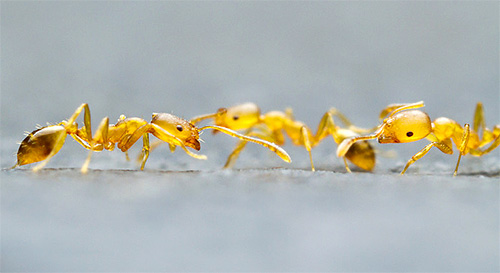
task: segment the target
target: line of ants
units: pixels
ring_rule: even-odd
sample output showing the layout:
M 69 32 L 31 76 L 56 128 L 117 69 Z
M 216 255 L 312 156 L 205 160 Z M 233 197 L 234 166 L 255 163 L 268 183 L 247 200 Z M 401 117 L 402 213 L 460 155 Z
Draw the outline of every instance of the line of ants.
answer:
M 197 159 L 206 159 L 205 155 L 193 153 L 188 148 L 199 151 L 201 147 L 199 135 L 203 130 L 210 129 L 240 139 L 234 150 L 229 156 L 224 167 L 231 168 L 249 141 L 261 145 L 276 153 L 283 161 L 290 163 L 292 159 L 283 148 L 286 136 L 296 145 L 304 147 L 309 154 L 311 170 L 315 171 L 311 150 L 325 138 L 331 136 L 338 145 L 336 153 L 338 157 L 343 159 L 346 171 L 351 172 L 348 161 L 361 170 L 372 171 L 376 164 L 375 150 L 368 140 L 377 139 L 379 143 L 402 143 L 413 142 L 425 138 L 431 142 L 409 159 L 401 174 L 404 174 L 411 165 L 426 154 L 434 146 L 444 153 L 453 154 L 453 142 L 459 153 L 454 173 L 456 176 L 462 155 L 482 156 L 492 151 L 500 145 L 500 125 L 495 125 L 492 130 L 486 127 L 482 103 L 477 103 L 472 127 L 468 124 L 461 125 L 455 121 L 448 118 L 441 117 L 432 121 L 426 113 L 416 109 L 424 107 L 424 102 L 420 101 L 415 103 L 404 103 L 387 105 L 380 113 L 381 124 L 372 128 L 361 128 L 353 125 L 346 116 L 333 107 L 322 116 L 315 133 L 304 123 L 296 120 L 291 109 L 261 113 L 260 108 L 253 103 L 246 103 L 226 108 L 220 108 L 214 113 L 194 117 L 188 121 L 168 113 L 153 113 L 151 122 L 136 117 L 128 118 L 122 115 L 115 124 L 110 124 L 108 116 L 102 119 L 94 135 L 92 137 L 90 108 L 85 102 L 79 106 L 69 119 L 56 124 L 39 128 L 27 135 L 20 145 L 17 155 L 17 162 L 13 168 L 32 163 L 41 162 L 32 169 L 36 172 L 41 169 L 57 154 L 64 144 L 68 134 L 90 152 L 81 169 L 81 173 L 87 173 L 92 152 L 106 150 L 113 151 L 116 146 L 129 157 L 127 151 L 142 137 L 143 142 L 142 151 L 138 159 L 141 163 L 140 169 L 143 170 L 150 152 L 164 142 L 168 143 L 172 152 L 179 146 L 190 156 Z M 84 111 L 84 125 L 79 128 L 76 119 Z M 195 125 L 205 120 L 212 120 L 213 124 L 199 128 Z M 150 133 L 159 140 L 150 144 L 149 138 Z M 342 127 L 335 123 L 335 118 L 341 121 Z

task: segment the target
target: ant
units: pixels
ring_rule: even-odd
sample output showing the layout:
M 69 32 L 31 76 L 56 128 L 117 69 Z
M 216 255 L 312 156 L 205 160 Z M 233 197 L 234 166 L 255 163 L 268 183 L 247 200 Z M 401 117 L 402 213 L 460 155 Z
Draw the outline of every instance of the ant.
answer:
M 387 116 L 374 132 L 373 134 L 365 136 L 347 138 L 338 146 L 337 153 L 338 158 L 346 156 L 350 147 L 359 141 L 364 141 L 377 138 L 379 143 L 405 143 L 427 138 L 431 143 L 427 145 L 409 160 L 400 175 L 405 173 L 409 166 L 422 157 L 434 146 L 438 148 L 441 152 L 448 154 L 453 154 L 453 142 L 460 152 L 453 176 L 456 176 L 462 155 L 469 153 L 474 156 L 481 156 L 490 152 L 500 145 L 500 125 L 495 125 L 492 131 L 486 128 L 483 106 L 481 102 L 477 103 L 474 116 L 474 122 L 471 130 L 469 123 L 462 126 L 455 121 L 448 118 L 442 117 L 435 119 L 432 123 L 427 113 L 414 109 L 424 107 L 424 101 L 414 103 L 406 104 L 393 104 L 386 107 L 380 114 L 381 118 Z M 482 148 L 491 142 L 491 145 L 487 148 Z
M 198 151 L 201 149 L 199 135 L 205 129 L 217 130 L 233 137 L 259 144 L 273 151 L 286 162 L 291 162 L 289 155 L 280 147 L 273 143 L 248 136 L 242 135 L 230 129 L 213 125 L 200 128 L 181 118 L 167 113 L 153 113 L 150 124 L 145 119 L 133 117 L 128 119 L 122 114 L 116 124 L 109 124 L 109 117 L 103 118 L 94 136 L 92 138 L 90 111 L 88 104 L 83 102 L 67 121 L 63 121 L 56 125 L 49 125 L 35 130 L 27 135 L 20 145 L 17 155 L 17 164 L 13 168 L 23 165 L 43 161 L 32 169 L 36 172 L 43 168 L 53 156 L 59 152 L 63 145 L 68 134 L 84 147 L 91 151 L 81 169 L 82 174 L 87 172 L 92 152 L 106 150 L 112 151 L 116 146 L 124 153 L 142 137 L 143 141 L 141 170 L 143 170 L 150 152 L 149 133 L 170 145 L 172 149 L 179 145 L 190 157 L 205 160 L 206 156 L 193 153 L 186 148 L 188 147 Z M 80 129 L 75 121 L 82 111 L 84 111 L 84 126 Z
M 332 108 L 324 114 L 319 124 L 316 134 L 313 134 L 310 128 L 302 122 L 295 120 L 291 109 L 286 109 L 285 112 L 277 111 L 272 111 L 262 114 L 259 107 L 253 103 L 246 103 L 227 108 L 220 108 L 216 113 L 199 116 L 190 120 L 194 125 L 206 119 L 213 119 L 215 125 L 229 128 L 233 130 L 245 130 L 244 135 L 256 137 L 281 145 L 285 143 L 285 133 L 290 138 L 293 144 L 305 147 L 309 154 L 312 171 L 315 171 L 311 150 L 315 146 L 323 139 L 331 134 L 336 143 L 339 143 L 346 138 L 354 136 L 358 136 L 357 132 L 368 132 L 370 131 L 353 126 L 347 118 L 340 112 L 334 108 Z M 369 143 L 365 141 L 357 143 L 348 150 L 344 159 L 344 163 L 347 171 L 351 172 L 345 158 L 360 168 L 369 171 L 373 169 L 375 165 L 375 152 Z M 224 168 L 228 168 L 233 166 L 238 157 L 240 152 L 246 147 L 247 141 L 241 140 L 226 161 Z M 338 117 L 348 128 L 341 128 L 335 125 L 334 117 Z

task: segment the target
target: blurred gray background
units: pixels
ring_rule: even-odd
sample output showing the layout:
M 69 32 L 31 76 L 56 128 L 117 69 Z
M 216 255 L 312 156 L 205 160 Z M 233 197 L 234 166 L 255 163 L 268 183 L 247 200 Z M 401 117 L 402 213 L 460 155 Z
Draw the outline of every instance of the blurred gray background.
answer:
M 68 118 L 82 101 L 90 104 L 94 128 L 105 115 L 113 121 L 122 114 L 150 119 L 152 112 L 166 112 L 188 118 L 246 101 L 256 102 L 263 111 L 293 109 L 296 117 L 315 129 L 322 115 L 333 105 L 346 114 L 356 125 L 370 127 L 378 123 L 378 113 L 387 103 L 425 101 L 430 118 L 445 116 L 462 123 L 471 122 L 476 102 L 483 101 L 488 126 L 500 123 L 499 62 L 499 2 L 490 1 L 468 2 L 227 2 L 83 2 L 1 2 L 1 166 L 6 169 L 15 163 L 15 153 L 25 131 L 33 131 L 37 124 L 55 123 Z M 1 173 L 1 271 L 163 271 L 167 270 L 238 271 L 336 271 L 499 271 L 499 191 L 500 154 L 498 150 L 481 158 L 465 158 L 461 167 L 462 177 L 450 178 L 457 158 L 433 150 L 409 169 L 408 177 L 397 177 L 407 159 L 427 144 L 426 140 L 403 145 L 374 145 L 382 151 L 397 151 L 397 157 L 381 156 L 374 174 L 345 175 L 341 161 L 334 156 L 336 146 L 330 138 L 312 152 L 320 172 L 310 173 L 306 150 L 286 144 L 294 163 L 287 165 L 260 147 L 245 150 L 235 170 L 220 170 L 235 142 L 228 137 L 204 133 L 202 153 L 208 155 L 209 161 L 197 161 L 178 151 L 171 155 L 165 147 L 152 154 L 144 172 L 135 172 L 137 166 L 117 151 L 94 154 L 89 175 L 83 177 L 77 172 L 88 153 L 71 139 L 41 174 L 34 175 L 26 168 Z

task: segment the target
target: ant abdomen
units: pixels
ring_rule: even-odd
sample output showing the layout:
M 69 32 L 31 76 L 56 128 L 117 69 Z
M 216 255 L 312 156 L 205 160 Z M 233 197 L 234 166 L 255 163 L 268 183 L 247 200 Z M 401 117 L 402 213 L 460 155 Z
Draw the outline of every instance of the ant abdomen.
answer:
M 66 136 L 66 131 L 64 127 L 59 125 L 51 125 L 53 126 L 44 127 L 36 130 L 27 135 L 20 145 L 17 155 L 17 166 L 38 162 L 46 159 L 51 153 L 55 154 L 60 150 L 64 143 L 64 140 Z
M 347 152 L 345 156 L 347 159 L 360 168 L 367 171 L 371 171 L 374 169 L 376 162 L 375 152 L 373 148 L 367 141 L 361 141 L 353 144 Z

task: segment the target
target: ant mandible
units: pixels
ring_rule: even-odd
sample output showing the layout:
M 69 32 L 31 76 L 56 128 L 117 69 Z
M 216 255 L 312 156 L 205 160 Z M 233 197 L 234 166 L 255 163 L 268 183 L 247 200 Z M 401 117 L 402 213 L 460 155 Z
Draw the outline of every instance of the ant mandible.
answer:
M 481 156 L 490 152 L 500 145 L 500 125 L 495 125 L 492 131 L 486 128 L 482 103 L 478 102 L 475 110 L 473 128 L 471 129 L 469 124 L 465 124 L 462 128 L 456 121 L 443 117 L 438 118 L 432 122 L 427 114 L 419 110 L 412 110 L 414 109 L 424 107 L 424 101 L 407 104 L 393 104 L 388 106 L 381 112 L 380 117 L 387 117 L 374 133 L 370 135 L 345 139 L 338 147 L 337 152 L 337 157 L 345 157 L 350 147 L 359 141 L 364 141 L 377 138 L 379 143 L 405 143 L 427 138 L 431 143 L 427 145 L 409 160 L 401 173 L 404 174 L 411 164 L 421 158 L 434 146 L 444 153 L 449 154 L 453 153 L 453 142 L 459 151 L 459 155 L 454 174 L 456 176 L 462 155 L 469 153 L 474 156 Z M 485 149 L 482 148 L 491 142 L 491 145 Z
M 279 156 L 286 162 L 291 162 L 289 155 L 280 147 L 270 142 L 252 137 L 242 135 L 230 129 L 214 125 L 200 128 L 181 118 L 167 113 L 153 113 L 150 123 L 141 118 L 127 118 L 122 115 L 116 124 L 109 124 L 109 117 L 103 118 L 93 138 L 92 136 L 90 110 L 87 103 L 82 103 L 67 121 L 63 121 L 56 125 L 51 125 L 40 128 L 27 135 L 20 145 L 17 155 L 17 163 L 13 168 L 23 165 L 43 161 L 32 169 L 37 171 L 44 167 L 53 156 L 58 153 L 64 144 L 67 135 L 71 136 L 84 147 L 91 151 L 81 169 L 82 174 L 87 172 L 92 153 L 93 151 L 112 150 L 117 146 L 121 151 L 125 152 L 142 137 L 143 142 L 141 170 L 143 170 L 150 152 L 149 133 L 166 142 L 172 147 L 179 146 L 189 155 L 197 159 L 206 159 L 206 155 L 201 155 L 190 152 L 187 147 L 200 151 L 199 133 L 206 129 L 213 129 L 243 140 L 253 142 L 268 148 Z M 84 126 L 80 129 L 75 121 L 82 111 L 84 111 Z
M 359 135 L 355 132 L 365 132 L 370 131 L 353 126 L 347 118 L 340 112 L 334 108 L 332 108 L 324 114 L 319 124 L 316 134 L 313 134 L 310 128 L 302 122 L 295 120 L 291 109 L 289 107 L 285 112 L 277 111 L 272 111 L 262 114 L 259 107 L 253 103 L 246 103 L 226 108 L 220 108 L 216 113 L 199 116 L 190 120 L 195 124 L 207 119 L 213 119 L 215 125 L 226 127 L 235 130 L 245 130 L 244 135 L 265 139 L 278 145 L 283 145 L 285 141 L 285 133 L 290 138 L 293 144 L 305 147 L 309 154 L 312 172 L 315 170 L 311 152 L 311 149 L 327 136 L 331 135 L 336 143 L 340 143 L 343 139 Z M 344 159 L 344 163 L 347 171 L 351 172 L 345 158 L 360 168 L 369 171 L 373 169 L 375 165 L 375 153 L 369 142 L 359 142 L 354 145 L 348 150 Z M 241 140 L 226 161 L 225 168 L 232 167 L 237 159 L 240 153 L 245 147 L 248 142 Z M 335 124 L 334 117 L 338 117 L 348 128 L 341 128 Z

